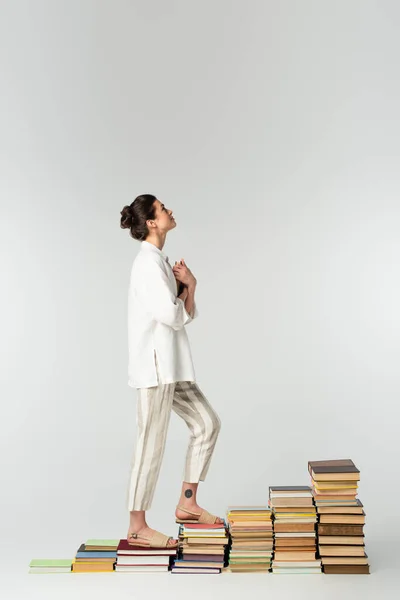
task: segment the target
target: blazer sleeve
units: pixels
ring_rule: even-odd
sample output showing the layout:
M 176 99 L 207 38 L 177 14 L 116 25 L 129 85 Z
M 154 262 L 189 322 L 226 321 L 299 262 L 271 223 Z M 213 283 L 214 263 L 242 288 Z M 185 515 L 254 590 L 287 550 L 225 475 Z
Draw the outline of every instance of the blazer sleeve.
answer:
M 176 330 L 182 329 L 186 324 L 190 323 L 193 319 L 187 311 L 183 300 L 177 297 L 172 290 L 170 280 L 160 264 L 153 260 L 148 260 L 142 267 L 143 271 L 140 284 L 137 288 L 138 293 L 146 307 L 155 320 L 163 323 Z

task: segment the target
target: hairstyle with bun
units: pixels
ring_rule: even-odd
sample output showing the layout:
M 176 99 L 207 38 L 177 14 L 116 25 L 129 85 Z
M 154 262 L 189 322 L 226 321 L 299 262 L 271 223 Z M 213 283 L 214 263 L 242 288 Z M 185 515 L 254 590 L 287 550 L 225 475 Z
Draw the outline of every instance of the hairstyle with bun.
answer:
M 121 214 L 120 227 L 124 229 L 129 227 L 131 237 L 142 242 L 148 236 L 149 232 L 146 222 L 149 219 L 155 219 L 155 207 L 154 203 L 157 198 L 153 195 L 149 194 L 144 194 L 136 197 L 132 204 L 124 206 L 124 207 L 120 213 Z

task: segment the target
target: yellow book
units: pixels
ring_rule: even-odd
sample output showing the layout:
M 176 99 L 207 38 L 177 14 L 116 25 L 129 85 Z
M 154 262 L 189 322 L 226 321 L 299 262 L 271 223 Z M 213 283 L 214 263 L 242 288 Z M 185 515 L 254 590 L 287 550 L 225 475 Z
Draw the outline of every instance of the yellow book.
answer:
M 312 483 L 316 488 L 321 489 L 357 489 L 357 486 L 358 487 L 356 482 L 346 482 L 338 481 L 336 482 L 316 481 L 312 478 Z

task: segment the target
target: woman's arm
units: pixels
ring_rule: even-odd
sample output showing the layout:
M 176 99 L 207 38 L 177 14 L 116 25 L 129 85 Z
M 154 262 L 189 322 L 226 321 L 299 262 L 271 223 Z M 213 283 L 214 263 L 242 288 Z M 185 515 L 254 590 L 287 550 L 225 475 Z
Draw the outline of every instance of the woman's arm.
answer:
M 186 310 L 193 319 L 195 308 L 195 293 L 197 282 L 195 279 L 195 281 L 184 287 L 182 293 L 178 297 L 184 301 Z

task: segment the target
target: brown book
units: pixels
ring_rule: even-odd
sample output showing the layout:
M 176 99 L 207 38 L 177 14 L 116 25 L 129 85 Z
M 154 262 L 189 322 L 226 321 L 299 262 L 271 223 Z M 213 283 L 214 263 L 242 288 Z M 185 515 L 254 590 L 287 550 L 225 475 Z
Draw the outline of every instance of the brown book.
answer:
M 363 505 L 359 499 L 357 499 L 357 506 L 317 506 L 317 510 L 318 514 L 363 514 Z
M 275 551 L 274 558 L 275 562 L 280 560 L 285 561 L 307 561 L 315 559 L 315 552 L 310 551 L 301 551 L 285 552 L 278 550 L 280 551 Z
M 273 514 L 282 513 L 293 512 L 297 512 L 298 507 L 295 507 L 295 511 L 293 511 L 293 507 L 287 506 L 278 506 L 273 512 Z M 316 507 L 313 505 L 307 505 L 304 511 L 302 510 L 301 512 L 313 513 L 314 515 L 316 512 Z
M 318 545 L 318 550 L 321 557 L 328 556 L 364 556 L 365 552 L 365 546 L 356 546 L 346 545 L 342 546 L 336 545 Z
M 288 532 L 286 533 L 295 532 L 311 532 L 315 531 L 315 523 L 283 523 L 275 522 L 274 528 L 275 532 Z
M 356 505 L 356 499 L 357 501 L 356 495 L 352 494 L 353 495 L 343 494 L 321 494 L 313 492 L 313 497 L 316 503 L 320 501 L 325 501 L 325 502 L 329 501 L 334 502 L 343 501 L 348 503 L 348 505 Z
M 243 540 L 234 540 L 233 542 L 233 546 L 231 547 L 238 548 L 247 548 L 251 549 L 252 546 L 256 549 L 260 549 L 269 547 L 273 541 L 271 538 L 271 540 L 265 541 Z
M 301 498 L 281 497 L 277 497 L 271 498 L 270 502 L 272 507 L 291 507 L 295 508 L 302 507 L 313 507 L 313 500 L 312 496 L 308 497 Z
M 351 459 L 341 459 L 337 460 L 315 461 L 308 461 L 308 469 L 311 476 L 318 481 L 333 481 L 337 480 L 356 481 L 360 480 L 360 472 Z
M 363 525 L 357 525 L 325 524 L 317 524 L 317 530 L 319 535 L 364 535 L 363 529 Z
M 275 538 L 275 547 L 286 546 L 315 546 L 315 537 L 308 537 L 304 538 L 300 537 L 290 538 L 285 537 L 283 538 L 277 537 L 279 538 Z
M 320 534 L 318 540 L 320 544 L 329 544 L 333 545 L 337 544 L 342 545 L 348 544 L 353 545 L 364 545 L 365 541 L 365 536 L 343 536 L 339 535 L 339 536 L 326 535 L 322 536 Z
M 317 549 L 316 545 L 312 546 L 275 546 L 275 553 L 276 551 L 288 553 L 289 552 L 311 552 L 316 553 Z
M 205 541 L 205 538 L 197 537 L 188 537 L 186 539 L 189 545 L 210 545 L 217 546 L 227 544 L 229 540 L 228 539 L 224 540 L 223 538 L 207 538 Z
M 323 565 L 323 572 L 326 574 L 369 574 L 370 572 L 368 563 L 367 565 Z
M 365 552 L 364 556 L 356 557 L 332 557 L 334 556 L 328 557 L 323 557 L 321 560 L 323 565 L 336 565 L 347 564 L 351 565 L 362 564 L 368 564 L 368 556 Z
M 361 515 L 357 514 L 353 515 L 339 514 L 321 514 L 319 518 L 319 522 L 325 524 L 338 524 L 336 523 L 345 524 L 365 524 L 365 512 Z
M 318 496 L 320 500 L 321 499 L 333 498 L 337 498 L 342 496 L 349 500 L 356 500 L 357 490 L 351 489 L 343 489 L 343 488 L 335 490 L 328 490 L 313 488 L 314 496 Z

